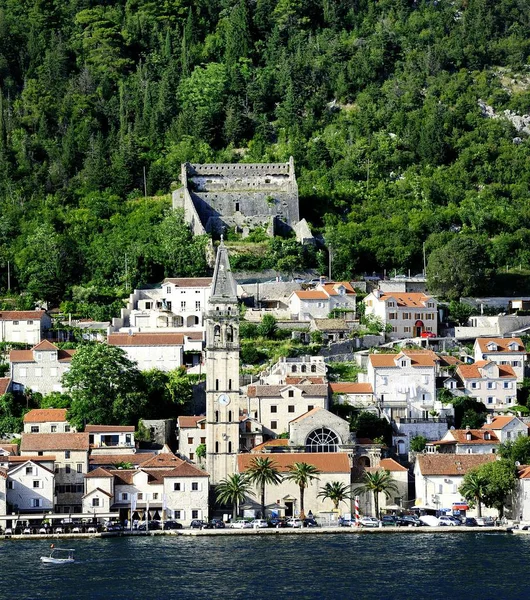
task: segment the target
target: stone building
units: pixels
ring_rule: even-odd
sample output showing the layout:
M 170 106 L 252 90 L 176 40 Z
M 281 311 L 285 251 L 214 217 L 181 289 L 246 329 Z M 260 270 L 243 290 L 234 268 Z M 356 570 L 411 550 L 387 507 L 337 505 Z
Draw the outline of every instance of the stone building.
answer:
M 300 242 L 312 239 L 307 223 L 299 218 L 298 190 L 294 168 L 294 162 L 292 156 L 287 164 L 183 164 L 181 168 L 181 179 L 182 187 L 173 192 L 173 208 L 184 208 L 185 218 L 196 235 L 207 233 L 222 234 L 228 229 L 234 229 L 245 236 L 256 227 L 264 228 L 271 237 L 277 231 L 294 230 Z
M 24 433 L 63 433 L 76 432 L 76 429 L 70 425 L 66 418 L 67 409 L 56 409 L 50 408 L 48 409 L 34 409 L 25 414 L 23 418 L 24 429 Z

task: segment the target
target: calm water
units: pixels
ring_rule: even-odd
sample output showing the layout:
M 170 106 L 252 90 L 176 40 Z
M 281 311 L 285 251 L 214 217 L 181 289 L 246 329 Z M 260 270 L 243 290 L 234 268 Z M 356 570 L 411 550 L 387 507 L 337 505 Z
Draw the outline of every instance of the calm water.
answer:
M 0 541 L 0 600 L 43 599 L 177 599 L 181 600 L 210 599 L 280 600 L 299 599 L 409 599 L 528 599 L 530 594 L 527 569 L 530 557 L 530 536 L 512 536 L 494 533 L 438 534 L 410 534 L 397 533 L 383 535 L 267 536 L 120 538 L 65 541 L 61 546 L 76 548 L 77 563 L 70 565 L 42 565 L 39 556 L 48 553 L 49 542 L 41 540 Z

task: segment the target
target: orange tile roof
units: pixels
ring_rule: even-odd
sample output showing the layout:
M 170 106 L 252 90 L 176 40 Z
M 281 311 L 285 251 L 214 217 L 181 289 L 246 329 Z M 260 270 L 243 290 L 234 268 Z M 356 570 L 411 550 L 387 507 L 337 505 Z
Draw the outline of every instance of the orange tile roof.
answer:
M 0 378 L 0 396 L 4 395 L 7 391 L 9 387 L 11 380 L 9 377 L 4 377 Z
M 32 363 L 36 362 L 34 358 L 33 350 L 11 350 L 9 358 L 10 362 Z M 58 350 L 57 353 L 59 362 L 71 362 L 72 356 L 76 353 L 76 349 L 68 349 L 66 350 Z
M 302 376 L 298 377 L 286 376 L 285 381 L 287 385 L 298 385 L 307 383 L 308 384 L 325 384 L 325 377 Z
M 438 357 L 433 351 L 412 351 L 404 350 L 396 354 L 370 354 L 369 357 L 371 363 L 374 368 L 391 367 L 397 367 L 395 360 L 401 355 L 405 355 L 411 359 L 411 365 L 414 367 L 434 367 L 436 362 L 438 361 Z
M 457 373 L 463 380 L 468 379 L 475 379 L 488 378 L 481 374 L 480 369 L 487 365 L 489 361 L 479 361 L 469 365 L 460 365 L 457 369 Z M 517 377 L 512 367 L 507 365 L 496 365 L 499 370 L 499 378 L 507 378 L 516 379 Z
M 298 290 L 293 292 L 298 298 L 305 300 L 327 300 L 328 296 L 325 292 L 321 291 L 311 290 Z
M 179 416 L 177 421 L 179 428 L 196 428 L 199 422 L 203 421 L 207 418 L 203 415 L 204 416 Z
M 450 475 L 455 476 L 464 475 L 470 470 L 485 464 L 496 460 L 496 455 L 492 454 L 420 454 L 417 458 L 422 475 Z
M 379 298 L 379 301 L 385 301 L 390 299 L 394 299 L 399 307 L 420 308 L 425 308 L 428 300 L 433 300 L 433 297 L 422 293 L 408 293 L 404 294 L 402 293 L 382 292 Z
M 14 444 L 9 442 L 4 442 L 0 441 L 0 449 L 2 449 L 7 452 L 8 452 L 8 455 L 14 456 L 18 455 L 19 449 L 19 448 L 18 444 Z
M 56 457 L 51 455 L 49 456 L 28 455 L 24 456 L 9 456 L 8 459 L 9 463 L 22 463 L 27 461 L 38 462 L 54 462 L 56 459 Z
M 113 477 L 112 473 L 106 469 L 102 467 L 99 467 L 94 470 L 89 472 L 84 475 L 85 478 L 112 477 Z
M 282 447 L 286 447 L 289 443 L 289 439 L 280 438 L 272 439 L 257 445 L 251 449 L 251 453 L 260 453 L 263 448 Z
M 133 485 L 133 479 L 135 475 L 141 472 L 141 471 L 134 469 L 113 469 L 108 471 L 115 479 L 115 484 L 122 485 Z
M 89 450 L 88 433 L 22 433 L 21 452 L 64 450 Z
M 25 414 L 23 420 L 24 423 L 35 423 L 58 422 L 66 422 L 67 409 L 61 408 L 56 409 L 50 408 L 48 409 L 34 409 Z
M 57 351 L 58 347 L 54 345 L 54 344 L 47 340 L 42 340 L 42 341 L 33 347 L 32 350 Z
M 530 465 L 521 465 L 518 469 L 518 475 L 519 479 L 530 479 Z
M 167 346 L 184 345 L 184 337 L 182 333 L 134 333 L 131 335 L 127 333 L 113 333 L 108 336 L 107 341 L 109 345 L 118 346 Z
M 247 393 L 248 397 L 271 397 L 276 398 L 281 396 L 281 391 L 287 388 L 287 385 L 250 385 L 247 389 Z M 328 388 L 327 384 L 309 384 L 307 385 L 301 385 L 293 386 L 302 391 L 303 394 L 310 397 L 319 396 L 323 397 L 328 395 Z
M 449 430 L 449 432 L 455 441 L 447 440 L 441 440 L 429 443 L 429 445 L 435 445 L 448 442 L 450 443 L 471 444 L 498 444 L 499 440 L 496 434 L 488 428 L 483 429 L 459 429 Z M 489 440 L 485 438 L 486 432 L 491 436 Z M 471 440 L 467 439 L 468 434 L 471 434 Z
M 407 468 L 401 465 L 393 459 L 389 458 L 385 458 L 380 461 L 379 467 L 388 471 L 398 471 L 402 472 L 409 470 Z
M 150 459 L 142 464 L 142 468 L 154 468 L 158 467 L 171 468 L 178 466 L 185 461 L 182 460 L 172 453 L 162 453 L 154 456 Z
M 85 425 L 85 432 L 89 433 L 124 432 L 135 432 L 135 426 L 107 425 Z
M 351 471 L 347 453 L 340 453 L 291 453 L 263 454 L 240 454 L 237 456 L 238 462 L 238 469 L 240 473 L 245 472 L 250 466 L 253 459 L 258 457 L 269 458 L 282 474 L 289 471 L 289 467 L 296 463 L 304 462 L 313 465 L 323 473 L 345 473 L 349 474 Z
M 457 365 L 463 364 L 461 360 L 453 356 L 449 355 L 444 355 L 438 354 L 439 361 L 441 366 L 452 365 Z
M 188 288 L 199 287 L 208 287 L 211 285 L 212 279 L 211 277 L 200 277 L 196 278 L 168 278 L 164 279 L 163 284 L 169 283 L 173 284 L 177 287 L 184 287 Z
M 347 394 L 373 394 L 373 389 L 371 383 L 344 382 L 338 382 L 336 383 L 330 383 L 330 388 L 332 393 Z
M 0 477 L 4 477 L 2 478 L 7 479 L 7 471 L 5 469 L 1 468 L 0 469 Z
M 476 341 L 482 353 L 490 353 L 494 352 L 503 353 L 524 352 L 525 348 L 521 338 L 477 338 Z M 498 348 L 496 351 L 488 350 L 487 345 L 492 342 L 495 343 Z M 509 344 L 513 344 L 515 342 L 520 348 L 514 351 L 508 348 Z
M 36 311 L 0 311 L 0 321 L 26 320 L 41 320 L 45 314 L 45 310 L 38 310 Z
M 134 465 L 141 465 L 151 459 L 156 454 L 153 452 L 136 452 L 138 453 L 122 454 L 114 454 L 110 455 L 106 454 L 91 454 L 89 458 L 89 463 L 91 466 L 100 465 L 111 465 L 123 462 L 124 463 L 130 463 Z
M 322 410 L 325 410 L 321 407 L 314 407 L 314 408 L 299 416 L 289 422 L 289 423 L 293 423 L 298 422 L 307 418 L 313 416 Z
M 333 296 L 340 295 L 337 289 L 341 286 L 345 287 L 346 295 L 356 295 L 355 290 L 350 283 L 346 281 L 340 282 L 328 282 L 320 286 L 324 290 L 325 290 L 328 295 Z
M 490 424 L 486 423 L 482 426 L 482 430 L 483 429 L 501 430 L 516 417 L 512 416 L 495 416 Z

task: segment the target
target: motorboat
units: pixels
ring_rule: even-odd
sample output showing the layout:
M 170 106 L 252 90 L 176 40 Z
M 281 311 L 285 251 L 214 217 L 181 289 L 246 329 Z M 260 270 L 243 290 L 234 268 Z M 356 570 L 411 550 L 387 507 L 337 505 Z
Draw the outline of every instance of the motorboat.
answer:
M 56 548 L 52 543 L 51 550 L 49 556 L 41 556 L 40 559 L 43 563 L 56 564 L 66 564 L 75 562 L 74 554 L 75 550 L 74 549 Z

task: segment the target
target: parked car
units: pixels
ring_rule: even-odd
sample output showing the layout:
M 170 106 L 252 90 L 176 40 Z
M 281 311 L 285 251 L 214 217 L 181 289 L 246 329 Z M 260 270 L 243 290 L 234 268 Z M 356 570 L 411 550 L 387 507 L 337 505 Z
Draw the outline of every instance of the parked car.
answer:
M 176 521 L 170 520 L 164 522 L 163 529 L 166 530 L 173 530 L 182 529 L 183 525 L 180 523 Z
M 282 518 L 281 518 L 273 517 L 275 518 L 271 518 L 268 522 L 268 527 L 280 528 L 284 528 L 288 525 L 286 525 L 286 520 Z
M 194 520 L 192 520 L 190 524 L 190 528 L 195 529 L 203 529 L 207 527 L 207 523 L 205 521 L 196 519 Z
M 419 517 L 420 522 L 421 521 L 422 525 L 430 526 L 431 527 L 437 527 L 439 523 L 439 519 L 436 517 L 432 515 L 423 515 Z
M 383 515 L 381 519 L 381 523 L 383 527 L 386 526 L 400 526 L 401 524 L 401 519 L 393 515 Z
M 252 528 L 252 526 L 250 522 L 246 520 L 242 519 L 238 519 L 238 520 L 232 522 L 230 525 L 231 528 L 241 529 Z
M 421 526 L 422 524 L 419 518 L 415 515 L 405 515 L 400 518 L 402 526 L 415 527 Z
M 477 526 L 484 527 L 492 527 L 496 524 L 495 523 L 492 517 L 478 517 L 476 518 Z
M 340 516 L 338 522 L 339 526 L 348 527 L 352 527 L 356 525 L 356 524 L 355 520 L 347 519 L 341 517 Z
M 311 528 L 320 526 L 320 523 L 317 522 L 315 518 L 309 517 L 308 517 L 303 520 L 303 527 L 309 527 Z
M 476 519 L 471 517 L 467 517 L 466 519 L 465 517 L 464 525 L 469 527 L 473 527 L 477 526 L 477 521 Z
M 436 336 L 436 334 L 432 332 L 427 331 L 423 331 L 421 334 L 421 338 L 435 338 Z
M 366 527 L 379 527 L 379 525 L 380 521 L 374 517 L 370 516 L 365 516 L 361 517 L 360 522 L 361 526 Z
M 104 527 L 104 531 L 109 532 L 119 532 L 123 531 L 123 526 L 121 523 L 117 522 L 107 522 Z M 142 530 L 141 529 L 143 525 L 143 530 L 145 530 L 145 523 L 141 523 L 138 527 L 138 529 Z M 149 528 L 151 529 L 151 523 L 153 523 L 154 522 L 150 522 Z
M 301 519 L 297 518 L 289 518 L 286 523 L 287 528 L 288 527 L 295 528 L 302 528 L 303 526 L 303 522 Z
M 258 529 L 261 528 L 268 528 L 268 524 L 267 520 L 263 519 L 254 519 L 251 523 L 252 528 Z
M 457 519 L 454 517 L 447 515 L 443 515 L 439 517 L 438 522 L 438 526 L 460 526 L 462 525 L 461 521 Z
M 218 518 L 213 518 L 215 519 L 211 519 L 209 523 L 207 528 L 218 529 L 222 529 L 226 527 L 226 526 L 223 520 Z

